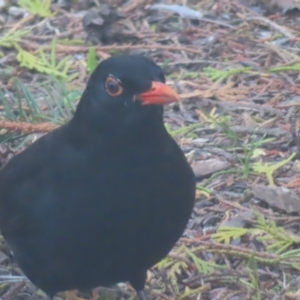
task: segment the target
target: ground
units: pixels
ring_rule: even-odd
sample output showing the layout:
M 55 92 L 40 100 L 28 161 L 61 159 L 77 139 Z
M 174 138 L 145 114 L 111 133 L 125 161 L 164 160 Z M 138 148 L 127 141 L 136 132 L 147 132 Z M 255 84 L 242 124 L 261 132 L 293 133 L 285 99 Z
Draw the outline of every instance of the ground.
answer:
M 151 0 L 111 0 L 102 5 L 99 1 L 64 0 L 52 1 L 21 0 L 17 1 L 0 0 L 0 165 L 4 165 L 10 158 L 43 134 L 65 122 L 71 117 L 90 73 L 99 61 L 117 53 L 138 53 L 150 56 L 164 69 L 168 79 L 167 83 L 179 92 L 182 101 L 166 108 L 165 119 L 167 128 L 185 152 L 198 178 L 196 204 L 187 230 L 169 256 L 149 271 L 146 290 L 150 299 L 203 299 L 207 300 L 270 299 L 300 299 L 299 281 L 300 263 L 299 237 L 300 187 L 300 57 L 299 10 L 284 11 L 261 2 L 241 0 L 166 1 L 154 4 Z M 2 239 L 0 257 L 0 293 L 2 299 L 44 299 L 45 295 L 25 280 Z M 100 288 L 99 299 L 134 299 L 135 293 L 129 285 L 124 284 L 109 288 Z M 80 297 L 88 299 L 90 293 L 80 293 Z M 64 293 L 56 299 L 66 299 Z

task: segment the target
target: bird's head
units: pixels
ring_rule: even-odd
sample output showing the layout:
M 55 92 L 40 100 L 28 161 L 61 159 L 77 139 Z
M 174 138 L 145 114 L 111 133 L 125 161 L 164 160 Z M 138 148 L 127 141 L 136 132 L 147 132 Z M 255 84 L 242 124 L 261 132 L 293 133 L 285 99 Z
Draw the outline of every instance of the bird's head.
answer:
M 160 105 L 177 101 L 179 100 L 176 92 L 165 84 L 165 78 L 161 68 L 148 58 L 138 55 L 117 55 L 101 62 L 92 75 L 87 86 L 98 86 L 98 90 L 102 97 L 101 105 L 113 105 L 128 106 L 137 102 L 142 105 Z
M 123 127 L 128 129 L 137 128 L 144 125 L 148 127 L 159 123 L 163 124 L 163 113 L 162 104 L 180 101 L 177 93 L 171 88 L 165 84 L 165 78 L 161 68 L 150 59 L 139 55 L 118 55 L 102 61 L 94 71 L 88 81 L 86 89 L 78 106 L 74 119 L 80 119 L 88 123 L 95 128 L 99 127 L 103 130 L 107 128 L 111 131 Z

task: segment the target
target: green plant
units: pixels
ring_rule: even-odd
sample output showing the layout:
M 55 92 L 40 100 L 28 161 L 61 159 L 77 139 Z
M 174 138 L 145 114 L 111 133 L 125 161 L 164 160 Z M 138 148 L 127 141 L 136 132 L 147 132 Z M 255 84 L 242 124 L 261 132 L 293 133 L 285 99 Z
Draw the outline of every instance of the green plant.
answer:
M 193 131 L 194 131 L 198 128 L 202 126 L 202 123 L 193 124 L 186 126 L 181 127 L 178 129 L 172 130 L 167 122 L 166 124 L 165 122 L 165 126 L 167 130 L 172 137 L 181 137 L 187 135 L 190 137 L 193 136 Z
M 220 226 L 217 232 L 212 235 L 213 239 L 217 242 L 221 243 L 230 244 L 231 240 L 233 240 L 244 236 L 252 231 L 246 228 L 234 227 Z
M 243 146 L 244 156 L 244 160 L 240 160 L 243 166 L 243 174 L 246 179 L 249 175 L 251 167 L 251 160 L 256 157 L 259 153 L 259 151 L 263 151 L 260 148 L 261 146 L 274 140 L 274 138 L 265 138 L 265 134 L 261 139 L 257 140 L 257 137 L 253 134 L 250 139 L 250 143 L 247 144 Z
M 261 162 L 256 162 L 253 166 L 254 173 L 255 172 L 259 174 L 265 174 L 267 178 L 269 185 L 274 185 L 273 173 L 277 170 L 285 165 L 291 161 L 297 154 L 298 153 L 293 153 L 286 159 L 280 162 L 271 164 L 266 163 L 264 164 Z
M 73 74 L 70 74 L 70 70 L 72 66 L 71 56 L 67 56 L 58 62 L 56 58 L 56 39 L 53 39 L 51 43 L 50 57 L 41 49 L 38 50 L 38 55 L 36 56 L 16 45 L 17 51 L 18 49 L 17 59 L 19 62 L 21 67 L 25 67 L 29 69 L 39 71 L 37 72 L 43 73 L 54 76 L 60 79 L 64 79 L 67 81 L 71 81 L 75 79 L 75 78 L 79 76 L 78 72 L 74 72 Z
M 220 82 L 228 78 L 229 76 L 244 73 L 253 73 L 252 68 L 248 67 L 231 69 L 225 70 L 221 70 L 210 67 L 207 67 L 203 69 L 203 75 L 207 77 L 211 80 L 214 81 L 218 81 Z
M 50 17 L 54 15 L 51 11 L 51 0 L 19 0 L 18 3 L 19 6 L 26 10 L 33 15 L 36 15 L 42 17 Z
M 210 80 L 215 81 L 221 82 L 233 75 L 245 73 L 248 74 L 258 75 L 264 72 L 267 73 L 272 73 L 285 72 L 292 71 L 299 72 L 300 68 L 300 63 L 298 62 L 294 62 L 296 63 L 281 65 L 283 66 L 274 66 L 267 69 L 265 69 L 261 72 L 254 71 L 252 67 L 235 68 L 233 69 L 222 70 L 210 67 L 207 67 L 203 69 L 203 75 L 209 78 Z
M 232 227 L 220 226 L 217 232 L 212 235 L 212 238 L 216 241 L 220 243 L 230 244 L 231 240 L 242 237 L 248 234 L 256 237 L 257 239 L 266 243 L 266 249 L 270 252 L 278 254 L 282 254 L 289 248 L 294 244 L 300 243 L 300 238 L 288 232 L 282 227 L 276 226 L 275 222 L 267 222 L 262 214 L 255 212 L 257 220 L 254 228 L 248 228 Z M 299 248 L 297 251 L 300 253 Z
M 240 282 L 244 284 L 248 290 L 248 294 L 250 294 L 252 300 L 261 300 L 261 294 L 260 289 L 258 272 L 257 267 L 257 261 L 254 255 L 252 255 L 248 261 L 246 269 L 247 272 L 249 277 L 249 281 L 243 280 L 245 279 L 240 279 Z
M 185 249 L 187 256 L 191 258 L 197 269 L 200 274 L 207 274 L 213 272 L 214 270 L 217 266 L 216 264 L 202 260 L 189 249 L 186 246 Z
M 27 35 L 30 31 L 28 30 L 20 30 L 13 32 L 9 31 L 2 37 L 0 39 L 0 47 L 5 47 L 9 48 L 13 47 L 19 42 L 21 38 Z
M 90 47 L 88 51 L 87 62 L 87 68 L 90 74 L 91 73 L 95 70 L 95 69 L 97 65 L 96 56 L 96 48 L 94 47 Z
M 229 120 L 230 119 L 226 116 L 220 116 L 216 111 L 216 107 L 213 107 L 209 113 L 210 114 L 205 113 L 200 110 L 198 110 L 198 112 L 203 120 L 207 123 L 209 123 L 211 128 L 215 128 L 215 127 L 220 125 L 221 124 L 227 124 Z
M 77 90 L 69 90 L 63 82 L 57 81 L 54 77 L 46 82 L 35 87 L 35 89 L 39 91 L 40 99 L 34 94 L 34 89 L 31 90 L 18 79 L 13 79 L 13 89 L 17 92 L 13 93 L 5 91 L 6 97 L 0 89 L 0 101 L 4 108 L 4 118 L 8 120 L 34 123 L 47 121 L 56 124 L 62 124 L 71 118 L 72 113 L 75 109 L 75 100 L 74 93 L 76 93 L 76 99 L 80 98 L 81 92 Z M 69 98 L 71 94 L 73 98 Z
M 268 242 L 267 249 L 268 251 L 273 252 L 277 254 L 282 254 L 289 248 L 294 244 L 300 243 L 300 237 L 299 237 L 288 232 L 281 227 L 277 226 L 274 221 L 266 222 L 264 215 L 260 214 L 256 212 L 257 220 L 256 228 L 261 230 L 264 234 L 256 238 L 259 240 Z
M 256 135 L 252 135 L 249 143 L 242 145 L 242 149 L 244 153 L 244 158 L 238 158 L 242 166 L 242 170 L 244 178 L 248 178 L 251 170 L 251 163 L 252 159 L 259 154 L 259 151 L 262 151 L 261 146 L 274 140 L 274 138 L 266 138 L 265 135 L 260 139 L 258 141 Z M 232 130 L 229 121 L 231 120 L 227 117 L 220 117 L 216 112 L 214 107 L 209 114 L 203 113 L 205 112 L 200 111 L 201 116 L 205 121 L 209 123 L 212 128 L 217 126 L 221 129 L 225 136 L 226 136 L 232 141 L 234 149 L 238 147 L 240 143 L 238 134 Z

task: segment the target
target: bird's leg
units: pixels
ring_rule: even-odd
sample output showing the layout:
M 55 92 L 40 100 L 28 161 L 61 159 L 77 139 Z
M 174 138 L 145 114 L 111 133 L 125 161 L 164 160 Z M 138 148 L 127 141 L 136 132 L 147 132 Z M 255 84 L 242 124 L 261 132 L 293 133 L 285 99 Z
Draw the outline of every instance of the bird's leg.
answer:
M 139 300 L 147 300 L 147 298 L 145 294 L 144 290 L 139 291 L 137 292 Z
M 144 290 L 147 274 L 147 270 L 140 270 L 142 271 L 137 271 L 133 273 L 129 281 L 133 287 L 137 292 L 138 298 L 140 300 L 147 300 Z

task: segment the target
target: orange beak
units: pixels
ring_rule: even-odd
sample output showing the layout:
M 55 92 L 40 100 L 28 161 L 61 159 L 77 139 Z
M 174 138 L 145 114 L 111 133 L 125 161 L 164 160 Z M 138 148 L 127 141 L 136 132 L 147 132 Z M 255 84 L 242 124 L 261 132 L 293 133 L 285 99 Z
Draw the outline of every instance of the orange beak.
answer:
M 179 97 L 177 93 L 171 88 L 165 84 L 160 82 L 153 81 L 150 90 L 147 91 L 143 93 L 136 95 L 136 99 L 141 101 L 144 105 L 162 105 L 174 102 L 178 102 L 179 101 Z

